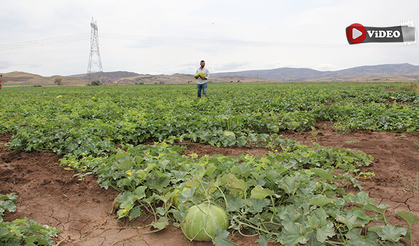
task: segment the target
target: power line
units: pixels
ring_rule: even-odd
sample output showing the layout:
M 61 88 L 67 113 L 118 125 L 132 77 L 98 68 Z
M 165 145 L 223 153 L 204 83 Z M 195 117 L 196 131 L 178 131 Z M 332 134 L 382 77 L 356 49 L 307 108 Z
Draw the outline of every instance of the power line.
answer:
M 270 47 L 300 48 L 308 47 L 317 48 L 335 48 L 345 46 L 346 48 L 346 44 L 326 44 L 306 43 L 265 41 L 227 40 L 229 39 L 215 39 L 193 38 L 172 37 L 156 36 L 135 35 L 119 34 L 104 33 L 100 35 L 102 39 L 129 40 L 141 41 L 159 43 L 185 43 L 190 44 L 192 43 L 207 44 L 230 45 L 239 46 Z M 19 49 L 38 46 L 52 45 L 57 44 L 77 41 L 82 40 L 87 40 L 89 36 L 88 32 L 87 33 L 81 34 L 59 37 L 14 43 L 6 44 L 0 44 L 0 51 L 5 50 Z
M 328 48 L 341 46 L 344 44 L 327 44 L 305 43 L 285 42 L 263 41 L 255 41 L 237 40 L 215 39 L 193 38 L 170 37 L 156 36 L 135 35 L 117 34 L 104 33 L 100 36 L 105 39 L 112 39 L 146 41 L 152 42 L 187 43 L 212 44 L 230 45 L 251 46 L 259 46 L 264 47 L 268 46 L 273 47 L 305 47 L 324 48 Z
M 155 43 L 177 43 L 192 44 L 196 43 L 202 45 L 202 44 L 225 45 L 242 46 L 265 47 L 299 48 L 345 48 L 350 47 L 346 43 L 342 44 L 334 43 L 310 43 L 263 41 L 232 40 L 224 39 L 187 38 L 183 37 L 148 36 L 144 35 L 136 35 L 120 34 L 104 33 L 100 35 L 102 39 L 127 40 L 141 41 Z M 27 48 L 38 46 L 43 46 L 85 40 L 89 38 L 89 33 L 80 34 L 60 37 L 29 41 L 6 44 L 0 44 L 0 51 Z M 418 46 L 414 46 L 414 48 L 418 48 Z
M 81 40 L 85 40 L 89 38 L 89 34 L 87 33 L 85 34 L 80 34 L 67 36 L 52 38 L 44 39 L 29 41 L 15 43 L 5 44 L 0 44 L 0 51 L 7 50 L 19 49 L 38 46 L 51 45 L 62 43 L 72 42 Z

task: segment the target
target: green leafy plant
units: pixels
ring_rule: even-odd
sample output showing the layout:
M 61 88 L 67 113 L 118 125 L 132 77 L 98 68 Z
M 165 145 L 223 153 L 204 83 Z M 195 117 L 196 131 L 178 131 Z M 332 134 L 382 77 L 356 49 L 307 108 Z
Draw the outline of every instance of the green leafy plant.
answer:
M 386 205 L 374 205 L 375 201 L 369 198 L 365 191 L 355 195 L 347 194 L 338 186 L 348 181 L 349 177 L 357 179 L 350 175 L 335 174 L 334 169 L 341 168 L 350 173 L 357 172 L 355 167 L 369 164 L 372 160 L 360 152 L 353 152 L 349 159 L 341 157 L 349 155 L 342 149 L 303 146 L 297 142 L 279 138 L 267 138 L 268 141 L 275 141 L 282 148 L 283 152 L 277 152 L 261 158 L 248 155 L 242 155 L 238 157 L 217 155 L 198 158 L 195 154 L 187 155 L 178 154 L 182 147 L 174 146 L 163 143 L 152 145 L 126 146 L 127 150 L 121 150 L 102 161 L 86 162 L 89 169 L 95 170 L 99 175 L 99 184 L 103 187 L 114 187 L 122 192 L 116 200 L 118 218 L 126 217 L 133 219 L 140 216 L 142 210 L 146 209 L 154 213 L 155 219 L 152 224 L 155 228 L 162 229 L 171 221 L 176 225 L 180 225 L 191 207 L 209 201 L 226 210 L 230 223 L 230 228 L 244 235 L 244 231 L 253 234 L 260 235 L 259 242 L 270 241 L 290 245 L 298 243 L 339 244 L 338 242 L 366 242 L 373 239 L 377 244 L 391 241 L 397 244 L 400 239 L 405 233 L 407 229 L 397 227 L 398 234 L 392 234 L 384 214 L 390 207 Z M 227 240 L 228 232 L 222 230 L 212 238 L 214 243 Z M 380 222 L 386 226 L 375 226 L 364 235 L 365 229 Z M 359 172 L 358 177 L 371 174 Z M 378 214 L 369 216 L 366 211 Z M 349 205 L 356 206 L 348 210 Z M 323 154 L 329 158 L 322 159 Z
M 2 195 L 0 193 L 0 244 L 5 245 L 25 245 L 29 246 L 32 245 L 56 245 L 52 239 L 55 235 L 62 232 L 54 228 L 45 225 L 43 226 L 32 220 L 28 220 L 26 217 L 23 219 L 16 219 L 10 222 L 3 221 L 3 215 L 5 211 L 13 212 L 17 209 L 15 205 L 17 197 L 16 195 L 11 193 L 12 194 Z
M 419 217 L 416 216 L 410 212 L 408 212 L 401 210 L 403 211 L 397 211 L 396 214 L 403 218 L 409 225 L 408 229 L 410 241 L 410 245 L 413 245 L 413 240 L 412 225 L 415 223 L 419 222 Z
M 11 193 L 10 194 L 4 195 L 0 194 L 0 222 L 3 222 L 3 216 L 6 211 L 14 212 L 16 211 L 16 207 L 15 204 L 17 200 L 17 196 L 15 194 Z

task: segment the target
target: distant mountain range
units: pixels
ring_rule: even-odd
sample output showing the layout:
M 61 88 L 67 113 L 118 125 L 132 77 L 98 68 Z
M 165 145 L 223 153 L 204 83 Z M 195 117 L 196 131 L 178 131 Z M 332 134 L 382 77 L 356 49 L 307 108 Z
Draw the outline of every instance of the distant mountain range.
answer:
M 279 81 L 350 81 L 385 80 L 410 80 L 419 78 L 419 66 L 403 63 L 405 64 L 390 64 L 380 65 L 362 66 L 334 71 L 320 71 L 308 68 L 288 68 L 290 67 L 262 70 L 253 70 L 234 72 L 212 73 L 210 77 L 215 78 L 231 77 L 254 78 Z M 106 79 L 115 80 L 126 78 L 130 78 L 144 75 L 133 72 L 121 71 L 115 72 L 104 72 L 103 74 Z M 86 74 L 72 76 L 80 78 L 86 79 Z M 190 76 L 186 74 L 175 74 L 171 76 Z M 157 76 L 165 76 L 163 75 L 154 75 Z
M 210 81 L 214 83 L 238 82 L 245 83 L 252 83 L 257 82 L 261 83 L 284 82 L 288 82 L 293 81 L 297 82 L 304 81 L 308 82 L 349 81 L 419 81 L 419 66 L 417 66 L 405 63 L 406 64 L 389 64 L 381 65 L 363 66 L 335 71 L 322 71 L 306 68 L 280 68 L 265 70 L 254 70 L 235 72 L 211 73 Z M 153 75 L 147 74 L 139 74 L 134 72 L 122 71 L 116 71 L 114 72 L 103 72 L 103 81 L 108 84 L 136 84 L 140 83 L 149 84 L 184 84 L 195 83 L 192 74 Z M 4 86 L 29 86 L 36 85 L 55 86 L 54 82 L 56 78 L 62 78 L 62 85 L 78 85 L 82 86 L 86 85 L 87 74 L 82 74 L 67 76 L 61 76 L 57 75 L 49 77 L 44 77 L 39 75 L 22 72 L 3 73 L 2 81 Z
M 140 74 L 134 72 L 120 71 L 117 71 L 113 72 L 104 72 L 103 74 L 105 78 L 112 80 L 119 80 L 117 79 L 132 77 L 139 76 Z M 73 75 L 72 77 L 75 77 L 80 78 L 86 80 L 87 78 L 87 74 L 81 74 L 77 75 Z
M 389 64 L 381 65 L 363 66 L 334 71 L 320 71 L 308 68 L 281 68 L 265 70 L 253 70 L 237 72 L 232 72 L 214 73 L 210 75 L 213 77 L 228 77 L 232 76 L 239 77 L 250 77 L 281 81 L 337 81 L 341 80 L 343 81 L 389 80 L 401 79 L 414 80 L 419 77 L 419 66 L 412 65 L 407 63 L 402 64 Z

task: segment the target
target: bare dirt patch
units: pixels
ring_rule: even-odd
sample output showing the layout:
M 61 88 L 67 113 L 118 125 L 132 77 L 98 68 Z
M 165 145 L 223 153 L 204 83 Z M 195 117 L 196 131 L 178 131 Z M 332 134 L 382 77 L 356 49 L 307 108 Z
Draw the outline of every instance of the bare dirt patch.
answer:
M 117 221 L 115 215 L 109 214 L 113 201 L 118 194 L 114 189 L 104 190 L 96 184 L 97 176 L 89 175 L 82 180 L 74 176 L 74 172 L 65 170 L 59 166 L 59 156 L 51 153 L 15 153 L 6 151 L 4 144 L 10 141 L 10 135 L 0 135 L 0 193 L 5 194 L 13 192 L 18 195 L 17 209 L 16 213 L 5 213 L 5 220 L 9 221 L 18 218 L 27 217 L 36 221 L 41 224 L 47 224 L 63 231 L 56 239 L 58 245 L 167 245 L 176 246 L 183 245 L 206 246 L 213 243 L 199 242 L 190 243 L 183 235 L 180 229 L 170 226 L 164 230 L 157 233 L 150 233 L 151 229 L 145 225 L 152 219 L 144 215 L 133 223 L 124 221 Z M 395 215 L 392 211 L 403 210 L 410 211 L 419 217 L 419 189 L 411 189 L 401 182 L 400 175 L 409 183 L 415 180 L 415 176 L 419 171 L 419 152 L 418 148 L 419 138 L 418 134 L 380 132 L 356 132 L 347 134 L 335 132 L 330 122 L 318 122 L 316 131 L 298 133 L 291 131 L 280 132 L 284 137 L 298 141 L 306 145 L 312 145 L 312 140 L 323 146 L 327 146 L 359 150 L 373 156 L 375 160 L 371 166 L 362 168 L 362 171 L 374 172 L 376 177 L 360 182 L 364 189 L 378 204 L 383 203 L 393 206 L 387 214 L 390 223 L 408 226 L 402 219 Z M 190 144 L 184 154 L 196 153 L 200 156 L 218 154 L 237 156 L 241 154 L 247 154 L 262 156 L 267 154 L 269 150 L 262 148 L 220 148 L 198 144 Z M 237 234 L 232 237 L 234 245 L 257 245 L 255 237 L 243 237 Z M 419 223 L 413 226 L 414 244 L 419 246 Z

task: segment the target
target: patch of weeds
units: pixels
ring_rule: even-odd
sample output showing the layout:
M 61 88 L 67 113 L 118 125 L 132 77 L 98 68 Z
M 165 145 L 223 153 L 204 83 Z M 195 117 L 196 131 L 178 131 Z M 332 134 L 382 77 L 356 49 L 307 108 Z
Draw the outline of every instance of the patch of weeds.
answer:
M 316 141 L 318 133 L 320 132 L 313 129 L 310 133 L 311 133 L 312 137 L 312 141 Z
M 364 180 L 367 179 L 373 179 L 371 178 L 375 177 L 375 173 L 373 172 L 360 172 L 357 176 L 358 180 L 359 179 L 363 178 Z
M 402 175 L 400 171 L 399 172 L 399 177 L 402 183 L 406 190 L 419 190 L 419 172 L 416 172 L 416 175 L 413 181 L 406 180 L 404 176 Z
M 399 88 L 398 88 L 399 90 L 412 91 L 419 92 L 419 83 L 417 82 L 413 82 L 411 83 L 410 83 Z
M 344 133 L 348 134 L 350 131 L 349 127 L 346 125 L 340 122 L 337 122 L 333 124 L 333 126 L 336 132 L 343 133 Z
M 347 141 L 344 143 L 351 144 L 357 143 L 360 141 L 356 139 L 352 139 Z

